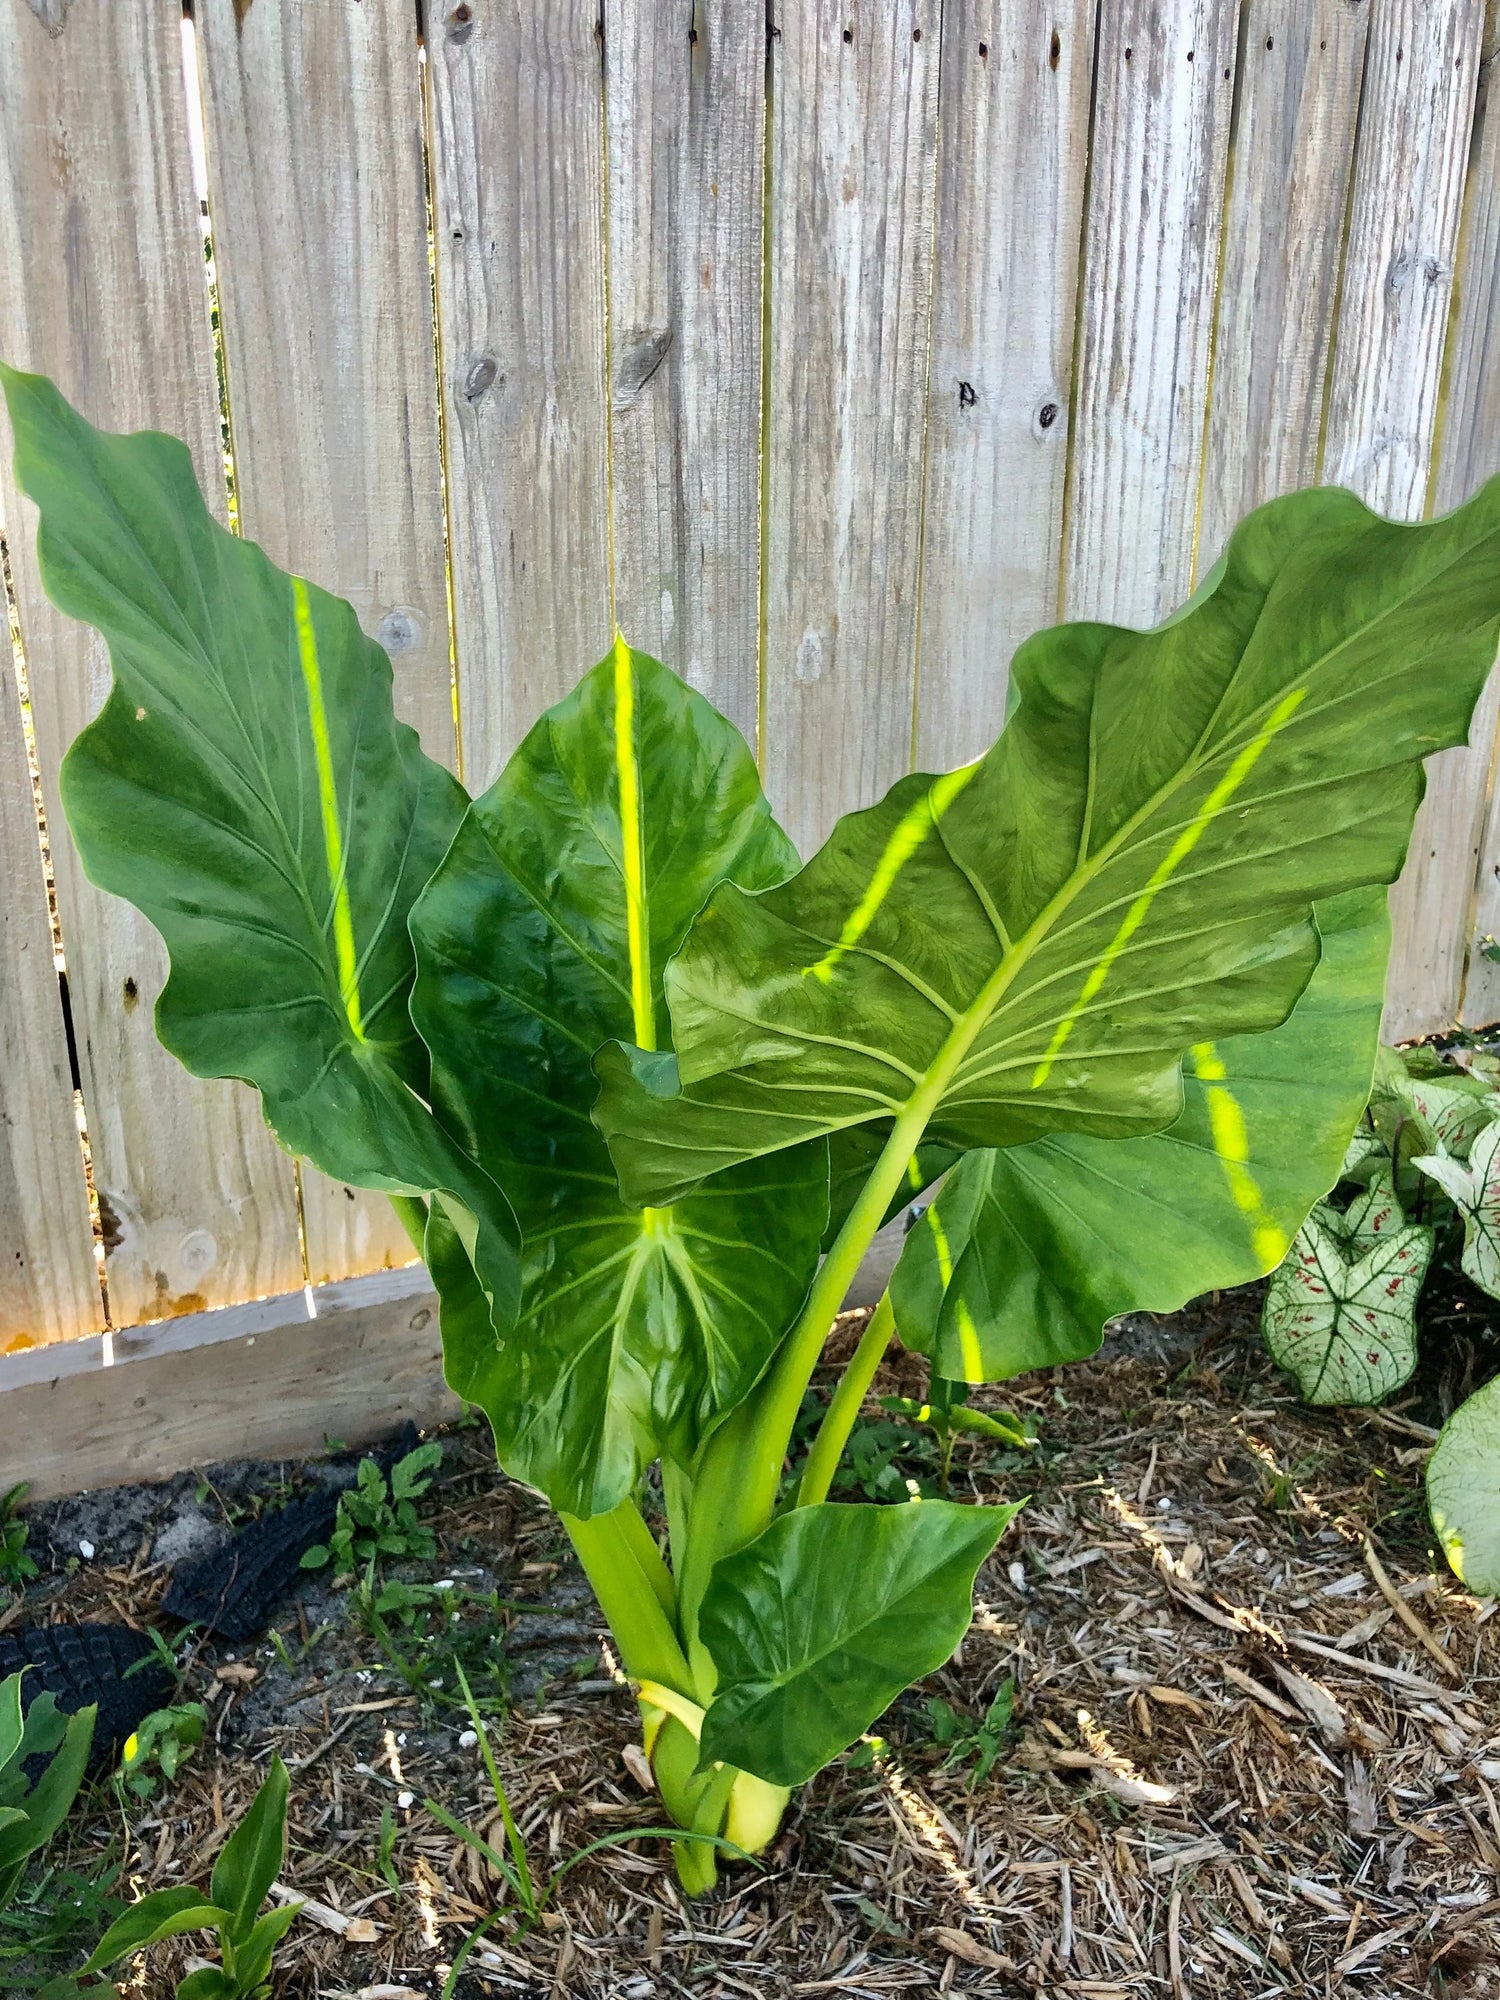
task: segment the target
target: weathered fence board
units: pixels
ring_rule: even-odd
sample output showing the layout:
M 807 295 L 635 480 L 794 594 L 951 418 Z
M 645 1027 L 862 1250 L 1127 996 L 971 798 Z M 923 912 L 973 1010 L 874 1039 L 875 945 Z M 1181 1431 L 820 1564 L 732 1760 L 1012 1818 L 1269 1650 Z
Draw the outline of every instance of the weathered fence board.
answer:
M 1423 871 L 1419 891 L 1440 900 L 1447 929 L 1437 922 L 1409 934 L 1413 962 L 1400 965 L 1397 991 L 1420 1028 L 1458 1018 L 1477 1026 L 1500 1020 L 1500 968 L 1478 948 L 1500 931 L 1500 802 L 1493 797 L 1496 736 L 1500 723 L 1500 674 L 1493 674 L 1471 728 L 1471 750 L 1445 753 L 1428 768 L 1434 811 L 1443 813 L 1447 829 Z M 1449 347 L 1447 397 L 1439 432 L 1433 499 L 1435 511 L 1450 510 L 1500 470 L 1500 31 L 1492 26 L 1480 86 Z
M 303 1290 L 98 1338 L 77 1340 L 32 1353 L 0 1357 L 0 1401 L 4 1410 L 2 1469 L 9 1482 L 27 1481 L 34 1500 L 96 1486 L 163 1478 L 185 1468 L 249 1456 L 272 1458 L 320 1452 L 332 1436 L 353 1447 L 393 1433 L 407 1417 L 421 1426 L 453 1419 L 463 1407 L 442 1381 L 437 1303 L 424 1270 L 414 1266 L 324 1287 L 313 1295 L 314 1318 Z
M 1407 518 L 1456 504 L 1500 464 L 1500 125 L 1481 59 L 1496 0 L 802 0 L 772 9 L 718 0 L 485 0 L 483 5 L 196 0 L 209 184 L 242 525 L 281 561 L 343 592 L 394 657 L 398 705 L 476 790 L 621 627 L 701 686 L 757 742 L 770 794 L 803 849 L 911 766 L 944 767 L 981 751 L 1000 726 L 1013 647 L 1059 612 L 1147 624 L 1175 606 L 1248 506 L 1321 477 Z M 219 414 L 176 7 L 165 0 L 0 0 L 0 354 L 44 369 L 108 427 L 155 424 L 187 438 L 215 506 L 223 501 Z M 165 963 L 150 928 L 89 888 L 55 827 L 59 902 L 115 1323 L 298 1289 L 304 1276 L 291 1179 L 246 1091 L 195 1084 L 154 1044 L 150 1009 Z M 0 1344 L 89 1332 L 101 1315 L 15 690 L 0 680 L 0 1092 Z M 1389 1034 L 1500 1019 L 1500 969 L 1474 947 L 1500 926 L 1499 681 L 1476 716 L 1472 748 L 1438 758 L 1396 908 Z M 48 803 L 64 747 L 101 698 L 107 670 L 97 643 L 53 614 L 39 589 L 30 524 L 0 456 Z M 315 1282 L 409 1256 L 385 1204 L 307 1176 L 302 1211 Z
M 153 425 L 186 436 L 210 496 L 224 495 L 215 373 L 203 273 L 203 252 L 190 167 L 178 12 L 153 0 L 81 0 L 68 10 L 0 0 L 0 272 L 0 350 L 12 363 L 46 370 L 93 419 L 114 430 Z M 151 1012 L 166 966 L 157 934 L 126 904 L 90 888 L 62 831 L 56 781 L 62 751 L 99 704 L 108 681 L 104 650 L 91 634 L 54 613 L 39 586 L 29 503 L 23 510 L 10 475 L 8 428 L 0 440 L 4 518 L 15 523 L 14 572 L 31 676 L 40 767 L 53 825 L 57 886 L 94 1168 L 105 1232 L 111 1310 L 117 1324 L 290 1288 L 303 1280 L 291 1169 L 266 1132 L 255 1096 L 238 1085 L 196 1083 L 156 1042 Z
M 987 749 L 1003 722 L 1008 665 L 1019 642 L 1056 618 L 1083 191 L 1095 15 L 1095 0 L 1003 0 L 948 0 L 943 12 L 942 123 L 938 185 L 922 603 L 916 701 L 915 760 L 919 768 L 946 770 Z
M 765 606 L 762 769 L 772 802 L 804 854 L 819 842 L 839 813 L 871 802 L 910 766 L 919 581 L 941 11 L 935 0 L 808 0 L 780 11 L 772 44 L 766 513 L 762 526 Z
M 37 818 L 7 628 L 0 624 L 0 1353 L 91 1332 L 102 1323 L 102 1304 L 92 1250 L 92 1236 L 38 834 Z
M 463 776 L 474 793 L 487 786 L 530 723 L 607 650 L 611 635 L 609 584 L 601 49 L 595 0 L 558 0 L 548 7 L 506 0 L 486 7 L 433 8 L 427 59 L 443 410 L 445 414 Z
M 403 0 L 326 10 L 200 0 L 198 22 L 213 236 L 231 416 L 240 525 L 277 561 L 347 598 L 392 657 L 397 711 L 419 729 L 428 753 L 453 766 L 455 741 L 423 151 L 423 115 L 414 17 Z M 384 1197 L 347 1189 L 304 1167 L 302 1199 L 309 1276 L 315 1284 L 411 1259 L 411 1245 Z
M 753 743 L 758 709 L 760 415 L 766 30 L 760 9 L 721 0 L 605 0 L 605 99 L 607 107 L 611 466 L 615 617 L 632 643 L 664 660 L 716 703 Z
M 1323 478 L 1352 488 L 1381 513 L 1415 519 L 1426 510 L 1485 11 L 1484 0 L 1389 0 L 1372 15 L 1361 123 L 1328 411 Z M 1439 782 L 1417 816 L 1406 872 L 1392 894 L 1394 953 L 1406 970 L 1405 989 L 1388 1004 L 1385 1034 L 1396 1038 L 1453 1015 L 1459 994 L 1451 974 L 1439 990 L 1442 925 L 1465 929 L 1473 875 L 1453 889 L 1448 790 Z
M 1101 9 L 1071 465 L 1064 601 L 1067 614 L 1149 626 L 1181 600 L 1191 581 L 1202 462 L 1205 400 L 1233 94 L 1238 8 L 1233 0 L 1122 0 Z
M 1369 7 L 1342 0 L 1247 0 L 1234 153 L 1226 215 L 1199 536 L 1199 573 L 1214 563 L 1236 521 L 1263 501 L 1315 481 L 1344 240 L 1343 229 L 1358 121 Z

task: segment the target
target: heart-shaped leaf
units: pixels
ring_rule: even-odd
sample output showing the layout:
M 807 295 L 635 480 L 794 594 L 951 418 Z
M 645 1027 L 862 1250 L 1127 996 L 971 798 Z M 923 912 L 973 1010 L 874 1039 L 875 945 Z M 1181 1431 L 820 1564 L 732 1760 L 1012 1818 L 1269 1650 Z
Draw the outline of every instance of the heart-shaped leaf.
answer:
M 1295 1376 L 1305 1400 L 1316 1405 L 1374 1405 L 1409 1380 L 1417 1362 L 1415 1305 L 1433 1246 L 1432 1230 L 1406 1222 L 1388 1175 L 1382 1174 L 1342 1215 L 1324 1203 L 1314 1208 L 1268 1288 L 1263 1315 L 1263 1336 L 1274 1361 Z
M 1117 1141 L 1061 1133 L 1022 1147 L 969 1153 L 905 1241 L 890 1287 L 898 1331 L 905 1346 L 933 1355 L 936 1372 L 970 1381 L 996 1380 L 1094 1352 L 1108 1319 L 1129 1311 L 1172 1311 L 1203 1291 L 1242 1284 L 1276 1267 L 1312 1205 L 1337 1180 L 1351 1132 L 1365 1107 L 1378 1040 L 1389 936 L 1384 892 L 1362 889 L 1318 907 L 1320 965 L 1287 1022 L 1267 1033 L 1196 1046 L 1183 1066 L 1185 1100 L 1182 1115 L 1166 1132 Z
M 1179 1059 L 1195 1044 L 1275 1027 L 1288 1015 L 1317 961 L 1312 903 L 1398 874 L 1422 788 L 1421 759 L 1463 739 L 1500 630 L 1500 481 L 1454 515 L 1418 527 L 1381 522 L 1349 494 L 1317 489 L 1263 507 L 1235 531 L 1215 585 L 1152 633 L 1069 624 L 1026 642 L 1011 670 L 1019 701 L 997 745 L 978 763 L 945 776 L 903 779 L 879 806 L 844 818 L 820 853 L 786 885 L 755 896 L 728 884 L 716 890 L 666 975 L 681 1091 L 614 1048 L 598 1059 L 606 1086 L 599 1110 L 626 1193 L 641 1201 L 670 1200 L 715 1169 L 813 1136 L 897 1119 L 902 1137 L 869 1200 L 891 1198 L 917 1138 L 958 1150 L 1018 1144 L 1060 1129 L 1117 1137 L 1166 1128 L 1180 1112 Z
M 753 1541 L 715 1566 L 700 1614 L 700 1629 L 719 1674 L 717 1693 L 703 1723 L 700 1753 L 782 1786 L 800 1785 L 858 1737 L 907 1685 L 946 1662 L 971 1623 L 974 1576 L 1018 1508 L 963 1506 L 939 1500 L 891 1506 L 820 1504 L 797 1508 L 777 1519 Z
M 1431 1519 L 1452 1568 L 1473 1591 L 1486 1595 L 1500 1594 L 1500 1380 L 1499 1376 L 1484 1385 L 1449 1417 L 1428 1463 L 1426 1481 Z
M 1444 1152 L 1418 1157 L 1413 1163 L 1445 1190 L 1463 1217 L 1465 1237 L 1461 1269 L 1484 1291 L 1500 1299 L 1500 1124 L 1491 1105 L 1486 1114 L 1491 1120 L 1469 1141 L 1467 1166 Z
M 158 1037 L 196 1075 L 252 1082 L 280 1142 L 346 1183 L 419 1197 L 436 1191 L 452 1198 L 502 1322 L 513 1311 L 518 1284 L 515 1225 L 500 1191 L 466 1158 L 426 1108 L 427 1056 L 406 1009 L 414 970 L 406 913 L 445 851 L 466 806 L 463 790 L 393 715 L 391 664 L 346 603 L 276 568 L 256 545 L 226 532 L 204 506 L 185 446 L 161 434 L 103 435 L 86 423 L 44 378 L 0 370 L 15 434 L 17 481 L 39 507 L 38 560 L 48 594 L 62 611 L 96 626 L 108 642 L 114 683 L 103 710 L 68 750 L 60 782 L 68 821 L 90 880 L 139 907 L 165 938 L 173 967 L 155 1010 Z
M 609 1512 L 662 1448 L 687 1463 L 710 1428 L 748 1394 L 801 1301 L 815 1268 L 828 1198 L 827 1144 L 804 1145 L 770 1172 L 753 1163 L 716 1176 L 674 1207 L 634 1210 L 621 1204 L 606 1147 L 589 1114 L 598 1086 L 590 1062 L 599 1045 L 618 1036 L 650 1052 L 669 1030 L 661 974 L 709 893 L 726 878 L 754 891 L 782 881 L 796 865 L 795 851 L 770 815 L 750 753 L 736 730 L 664 666 L 619 642 L 605 660 L 533 728 L 495 785 L 471 807 L 445 859 L 411 913 L 419 966 L 412 1013 L 433 1054 L 433 1095 L 445 1119 L 506 1191 L 524 1230 L 523 1293 L 517 1328 L 499 1340 L 445 1289 L 444 1335 L 450 1380 L 488 1412 L 502 1462 L 575 1516 Z M 437 1244 L 434 1277 L 454 1271 L 450 1245 Z

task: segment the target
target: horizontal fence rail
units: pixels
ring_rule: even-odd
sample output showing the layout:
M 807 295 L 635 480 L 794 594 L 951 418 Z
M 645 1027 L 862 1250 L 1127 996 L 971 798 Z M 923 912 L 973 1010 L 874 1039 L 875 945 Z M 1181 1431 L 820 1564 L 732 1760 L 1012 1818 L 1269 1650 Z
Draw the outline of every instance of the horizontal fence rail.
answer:
M 910 768 L 944 769 L 981 751 L 1004 720 L 1008 660 L 1026 634 L 1062 615 L 1151 624 L 1184 598 L 1247 508 L 1298 485 L 1335 480 L 1403 519 L 1449 509 L 1500 467 L 1500 117 L 1493 8 L 1473 0 L 780 0 L 601 0 L 196 0 L 186 20 L 177 0 L 0 0 L 0 358 L 45 371 L 104 428 L 160 427 L 187 438 L 212 505 L 275 558 L 347 597 L 393 660 L 398 708 L 475 792 L 490 782 L 531 721 L 605 651 L 616 623 L 714 699 L 754 743 L 773 803 L 804 851 Z M 0 1354 L 120 1329 L 354 1279 L 410 1258 L 384 1203 L 285 1160 L 246 1089 L 190 1079 L 155 1043 L 151 1012 L 166 964 L 149 925 L 86 883 L 61 823 L 60 757 L 108 686 L 99 642 L 49 608 L 0 418 L 0 517 L 9 531 L 14 642 L 0 668 Z M 1500 687 L 1490 686 L 1468 747 L 1438 757 L 1400 885 L 1386 1032 L 1401 1039 L 1499 1018 L 1500 820 L 1492 782 Z

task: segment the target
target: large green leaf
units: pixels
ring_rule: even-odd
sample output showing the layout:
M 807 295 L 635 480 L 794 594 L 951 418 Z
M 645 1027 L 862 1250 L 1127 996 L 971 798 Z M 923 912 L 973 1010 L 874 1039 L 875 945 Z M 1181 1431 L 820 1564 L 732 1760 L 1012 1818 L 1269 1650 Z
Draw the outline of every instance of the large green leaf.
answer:
M 700 1629 L 719 1673 L 718 1690 L 702 1727 L 703 1761 L 719 1759 L 777 1785 L 794 1786 L 808 1779 L 864 1731 L 904 1688 L 947 1661 L 971 1622 L 973 1578 L 1018 1508 L 962 1506 L 940 1500 L 893 1506 L 818 1504 L 791 1510 L 744 1548 L 716 1564 L 700 1613 Z
M 1287 1257 L 1272 1277 L 1262 1314 L 1265 1345 L 1278 1365 L 1295 1375 L 1304 1398 L 1315 1405 L 1371 1405 L 1381 1401 L 1410 1378 L 1417 1361 L 1415 1307 L 1433 1245 L 1433 1230 L 1405 1220 L 1389 1171 L 1381 1171 L 1343 1214 L 1320 1202 L 1307 1217 Z
M 1500 1119 L 1495 1118 L 1495 1100 L 1485 1099 L 1482 1114 L 1490 1119 L 1469 1141 L 1467 1164 L 1450 1156 L 1447 1150 L 1417 1157 L 1413 1163 L 1438 1184 L 1453 1201 L 1463 1219 L 1465 1238 L 1461 1267 L 1474 1283 L 1493 1297 L 1500 1298 Z
M 346 603 L 276 568 L 256 545 L 227 533 L 204 507 L 185 446 L 161 434 L 103 435 L 88 425 L 44 378 L 2 370 L 21 487 L 39 506 L 38 556 L 44 585 L 58 608 L 95 626 L 108 641 L 114 682 L 102 712 L 69 749 L 60 780 L 68 821 L 91 881 L 135 904 L 164 936 L 172 968 L 155 1010 L 159 1039 L 197 1076 L 242 1078 L 259 1088 L 268 1121 L 282 1143 L 338 1179 L 391 1193 L 452 1196 L 503 1321 L 515 1307 L 515 1226 L 499 1190 L 467 1159 L 426 1109 L 427 1056 L 407 1012 L 414 967 L 406 914 L 460 824 L 466 795 L 393 713 L 391 664 Z
M 821 852 L 790 883 L 756 897 L 724 885 L 712 897 L 666 976 L 682 1091 L 617 1048 L 599 1058 L 606 1088 L 598 1114 L 629 1196 L 667 1200 L 715 1168 L 847 1127 L 900 1118 L 902 1137 L 961 1149 L 1019 1144 L 1058 1129 L 1118 1137 L 1165 1128 L 1180 1111 L 1179 1060 L 1195 1043 L 1272 1028 L 1286 1018 L 1317 962 L 1312 903 L 1398 874 L 1422 789 L 1421 758 L 1464 737 L 1500 631 L 1500 480 L 1445 520 L 1413 527 L 1383 522 L 1336 489 L 1293 494 L 1256 512 L 1234 533 L 1216 585 L 1167 625 L 1145 634 L 1098 625 L 1059 626 L 1021 647 L 1011 674 L 1020 699 L 998 743 L 980 762 L 946 776 L 903 779 L 880 805 L 842 820 Z
M 1498 1376 L 1483 1386 L 1449 1417 L 1427 1466 L 1427 1495 L 1432 1521 L 1451 1566 L 1473 1591 L 1487 1595 L 1500 1594 L 1500 1380 Z
M 285 1848 L 285 1823 L 289 1792 L 289 1775 L 281 1757 L 273 1755 L 268 1773 L 244 1817 L 218 1854 L 211 1876 L 212 1900 L 227 1913 L 225 1930 L 236 1945 L 251 1933 L 259 1906 L 264 1902 L 282 1866 Z
M 890 1286 L 898 1331 L 905 1346 L 932 1354 L 938 1374 L 969 1381 L 998 1380 L 1095 1351 L 1107 1320 L 1127 1311 L 1172 1311 L 1203 1291 L 1246 1283 L 1278 1265 L 1311 1206 L 1333 1185 L 1366 1102 L 1378 1042 L 1389 934 L 1384 892 L 1356 890 L 1316 910 L 1322 950 L 1318 969 L 1286 1023 L 1267 1033 L 1197 1045 L 1183 1065 L 1184 1109 L 1167 1132 L 1116 1141 L 1062 1133 L 1019 1147 L 966 1154 L 906 1240 Z
M 797 866 L 794 849 L 770 816 L 750 753 L 736 730 L 665 667 L 619 642 L 568 698 L 537 722 L 495 785 L 471 807 L 445 859 L 411 913 L 419 970 L 411 1008 L 433 1057 L 433 1093 L 443 1116 L 506 1190 L 524 1231 L 523 1296 L 516 1330 L 496 1341 L 463 1300 L 449 1245 L 435 1244 L 434 1276 L 455 1272 L 445 1293 L 444 1335 L 449 1379 L 491 1416 L 502 1462 L 570 1513 L 587 1516 L 612 1510 L 661 1448 L 688 1462 L 708 1429 L 747 1395 L 807 1290 L 827 1209 L 827 1145 L 818 1139 L 769 1169 L 752 1162 L 716 1176 L 675 1207 L 635 1210 L 622 1205 L 604 1142 L 588 1115 L 598 1087 L 590 1061 L 600 1044 L 617 1037 L 651 1050 L 669 1033 L 661 973 L 708 895 L 725 878 L 754 890 L 780 882 Z

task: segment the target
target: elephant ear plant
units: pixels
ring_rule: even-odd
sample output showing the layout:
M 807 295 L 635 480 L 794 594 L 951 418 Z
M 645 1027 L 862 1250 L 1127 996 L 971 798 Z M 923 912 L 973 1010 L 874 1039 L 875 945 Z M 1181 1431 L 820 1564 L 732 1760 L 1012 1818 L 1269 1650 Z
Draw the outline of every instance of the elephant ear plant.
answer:
M 949 775 L 904 777 L 878 806 L 847 816 L 804 867 L 773 820 L 743 740 L 699 695 L 621 641 L 528 735 L 495 785 L 472 803 L 392 716 L 390 665 L 346 607 L 213 524 L 177 442 L 98 435 L 40 378 L 5 375 L 21 485 L 40 508 L 39 564 L 50 595 L 108 639 L 114 689 L 63 765 L 62 798 L 88 874 L 150 917 L 172 957 L 157 1031 L 196 1074 L 248 1079 L 281 1141 L 336 1177 L 393 1195 L 440 1290 L 447 1377 L 490 1418 L 501 1462 L 559 1509 L 639 1692 L 647 1744 L 689 1888 L 713 1881 L 717 1843 L 755 1852 L 773 1837 L 788 1797 L 954 1648 L 969 1619 L 973 1580 L 1014 1510 L 947 1503 L 829 1504 L 831 1479 L 893 1326 L 952 1383 L 991 1381 L 1092 1351 L 1108 1317 L 1269 1271 L 1336 1174 L 1370 1088 L 1387 941 L 1381 889 L 1401 868 L 1428 753 L 1462 741 L 1500 630 L 1500 484 L 1439 523 L 1385 524 L 1342 491 L 1300 493 L 1253 514 L 1189 606 L 1154 632 L 1065 625 L 1019 650 L 1010 723 L 985 757 Z M 877 1228 L 945 1168 L 949 1170 L 832 1401 L 794 1491 L 780 1497 L 793 1425 L 834 1315 Z M 657 1460 L 668 1526 L 664 1556 L 639 1507 Z

